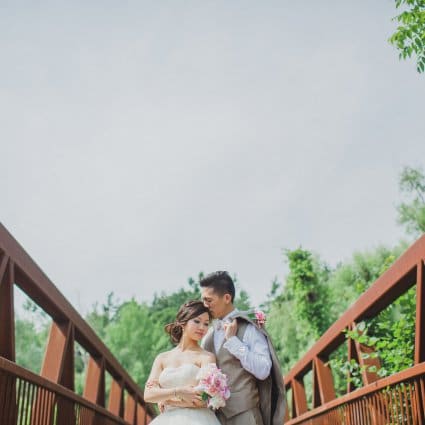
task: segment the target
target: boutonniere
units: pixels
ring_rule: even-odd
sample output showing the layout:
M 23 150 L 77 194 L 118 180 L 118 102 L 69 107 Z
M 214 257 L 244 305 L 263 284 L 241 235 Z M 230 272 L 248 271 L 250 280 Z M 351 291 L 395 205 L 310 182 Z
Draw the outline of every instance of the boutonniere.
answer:
M 244 312 L 243 313 L 251 319 L 259 328 L 263 328 L 266 322 L 266 314 L 261 310 L 257 308 L 255 308 Z

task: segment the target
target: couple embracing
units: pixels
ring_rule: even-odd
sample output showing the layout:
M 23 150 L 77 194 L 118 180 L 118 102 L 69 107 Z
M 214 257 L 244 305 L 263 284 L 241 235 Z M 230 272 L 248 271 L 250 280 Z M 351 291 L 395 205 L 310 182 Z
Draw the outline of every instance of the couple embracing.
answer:
M 170 351 L 159 354 L 154 361 L 145 389 L 145 401 L 160 404 L 163 412 L 151 424 L 159 425 L 282 425 L 284 416 L 284 391 L 283 380 L 278 360 L 268 335 L 262 327 L 234 307 L 235 287 L 229 273 L 220 271 L 210 274 L 200 281 L 202 301 L 189 301 L 181 306 L 174 322 L 164 327 L 176 347 Z M 216 364 L 226 376 L 230 394 L 223 407 L 214 412 L 208 408 L 198 384 L 203 371 L 212 364 Z

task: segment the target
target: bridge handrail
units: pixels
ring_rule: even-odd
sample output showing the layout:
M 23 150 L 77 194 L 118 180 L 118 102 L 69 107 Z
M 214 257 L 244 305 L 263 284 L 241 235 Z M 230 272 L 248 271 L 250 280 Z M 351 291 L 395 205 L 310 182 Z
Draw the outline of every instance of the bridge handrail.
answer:
M 0 222 L 0 321 L 2 325 L 0 329 L 0 356 L 15 363 L 13 285 L 17 286 L 52 318 L 52 326 L 40 376 L 74 391 L 74 383 L 73 368 L 73 351 L 74 341 L 78 342 L 90 355 L 86 381 L 84 398 L 101 407 L 105 404 L 105 370 L 111 375 L 112 379 L 108 410 L 116 416 L 123 417 L 125 409 L 124 404 L 124 389 L 128 394 L 127 401 L 129 406 L 134 410 L 137 404 L 147 411 L 148 416 L 155 416 L 155 412 L 150 405 L 145 404 L 142 391 L 101 340 L 45 274 Z
M 116 423 L 127 425 L 129 424 L 121 418 L 118 418 L 107 410 L 106 408 L 99 406 L 85 399 L 74 392 L 60 385 L 58 385 L 47 379 L 40 376 L 4 358 L 0 357 L 0 370 L 24 381 L 27 381 L 39 387 L 73 401 L 78 404 L 86 407 L 112 420 Z
M 381 378 L 375 373 L 362 372 L 362 376 L 364 387 L 360 392 L 349 386 L 347 394 L 336 399 L 332 374 L 328 363 L 329 355 L 345 341 L 346 337 L 344 331 L 353 328 L 355 324 L 367 319 L 375 317 L 395 300 L 409 289 L 416 284 L 416 320 L 415 339 L 414 370 L 423 370 L 423 363 L 425 359 L 425 326 L 423 326 L 425 307 L 425 275 L 424 270 L 425 248 L 425 234 L 395 261 L 393 265 L 371 285 L 366 292 L 336 321 L 292 368 L 286 375 L 284 379 L 286 389 L 292 389 L 292 420 L 287 423 L 294 424 L 302 421 L 293 421 L 299 417 L 305 418 L 313 416 L 318 412 L 347 401 L 367 390 L 370 384 L 377 385 L 377 381 L 385 383 L 388 378 Z M 308 410 L 303 378 L 309 371 L 313 371 L 313 393 L 315 393 L 312 410 Z M 363 364 L 374 364 L 375 359 L 362 360 L 361 351 L 362 347 L 354 341 L 348 338 L 347 343 L 347 358 L 351 359 L 355 354 Z M 397 376 L 403 376 L 404 371 L 394 376 L 394 380 Z M 291 420 L 287 416 L 286 421 Z
M 366 387 L 359 388 L 352 392 L 339 397 L 313 410 L 307 412 L 291 420 L 285 422 L 285 425 L 295 425 L 303 423 L 330 410 L 358 400 L 365 397 L 401 383 L 406 383 L 416 378 L 421 377 L 425 374 L 425 363 L 422 363 L 406 370 L 397 373 L 389 377 L 382 378 L 380 380 L 365 386 Z

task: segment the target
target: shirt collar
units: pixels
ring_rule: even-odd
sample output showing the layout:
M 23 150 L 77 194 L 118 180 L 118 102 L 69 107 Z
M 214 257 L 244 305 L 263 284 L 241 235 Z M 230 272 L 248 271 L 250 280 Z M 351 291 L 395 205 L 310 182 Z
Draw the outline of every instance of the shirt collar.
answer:
M 233 317 L 239 312 L 239 310 L 235 308 L 234 310 L 233 310 L 224 317 L 223 318 L 222 320 L 224 321 L 228 321 Z

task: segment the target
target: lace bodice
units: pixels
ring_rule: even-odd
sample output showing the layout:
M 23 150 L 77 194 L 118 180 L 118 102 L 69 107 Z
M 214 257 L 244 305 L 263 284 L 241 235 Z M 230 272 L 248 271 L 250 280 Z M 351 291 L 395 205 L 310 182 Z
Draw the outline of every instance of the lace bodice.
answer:
M 159 383 L 162 388 L 170 388 L 182 386 L 197 385 L 199 380 L 196 377 L 200 370 L 200 368 L 193 364 L 188 363 L 182 365 L 178 367 L 168 367 L 164 368 L 159 377 Z

